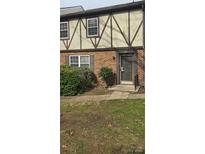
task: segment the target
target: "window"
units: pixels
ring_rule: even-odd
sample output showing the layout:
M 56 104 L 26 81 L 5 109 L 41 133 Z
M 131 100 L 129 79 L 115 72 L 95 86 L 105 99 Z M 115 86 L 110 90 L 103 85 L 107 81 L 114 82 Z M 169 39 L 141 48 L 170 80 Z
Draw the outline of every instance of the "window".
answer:
M 99 30 L 98 23 L 98 18 L 90 18 L 88 19 L 87 20 L 87 36 L 89 37 L 98 36 L 98 28 Z
M 82 55 L 78 56 L 70 56 L 69 65 L 73 67 L 77 67 L 90 68 L 90 56 L 85 55 Z
M 69 26 L 68 23 L 69 22 L 61 22 L 60 25 L 60 38 L 63 39 L 69 39 L 69 27 L 67 26 Z
M 75 67 L 79 67 L 79 65 L 78 56 L 71 56 L 70 59 L 70 66 Z

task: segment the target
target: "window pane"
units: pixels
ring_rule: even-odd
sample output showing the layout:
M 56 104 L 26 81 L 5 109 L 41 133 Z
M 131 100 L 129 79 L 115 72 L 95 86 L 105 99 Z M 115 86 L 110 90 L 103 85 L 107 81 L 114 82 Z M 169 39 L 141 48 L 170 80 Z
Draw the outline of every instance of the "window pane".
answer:
M 88 22 L 88 27 L 97 27 L 97 19 L 89 19 Z
M 78 67 L 78 64 L 70 64 L 70 66 L 74 67 Z
M 78 56 L 71 56 L 71 63 L 75 63 L 76 64 L 77 63 L 78 65 Z
M 97 27 L 95 28 L 88 28 L 88 35 L 97 35 Z
M 81 64 L 80 67 L 85 68 L 89 68 L 89 64 Z
M 68 37 L 68 32 L 66 31 L 60 31 L 60 37 Z
M 81 56 L 80 59 L 80 63 L 85 64 L 89 64 L 89 57 L 87 56 Z
M 61 23 L 60 26 L 60 30 L 67 30 L 67 25 L 68 27 L 67 23 Z

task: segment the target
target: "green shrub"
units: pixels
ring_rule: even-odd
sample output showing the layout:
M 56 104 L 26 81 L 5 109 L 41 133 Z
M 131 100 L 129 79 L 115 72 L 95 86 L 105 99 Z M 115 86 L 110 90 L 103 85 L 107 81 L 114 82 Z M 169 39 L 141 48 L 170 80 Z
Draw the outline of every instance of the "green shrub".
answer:
M 61 65 L 60 72 L 60 92 L 61 96 L 71 96 L 76 95 L 83 92 L 87 89 L 92 87 L 94 82 L 95 77 L 92 71 L 86 68 L 73 68 L 67 65 Z
M 115 77 L 114 79 L 114 73 L 113 73 L 111 68 L 106 67 L 102 67 L 100 70 L 99 75 L 106 83 L 107 86 L 112 86 L 113 85 L 115 80 L 114 81 Z

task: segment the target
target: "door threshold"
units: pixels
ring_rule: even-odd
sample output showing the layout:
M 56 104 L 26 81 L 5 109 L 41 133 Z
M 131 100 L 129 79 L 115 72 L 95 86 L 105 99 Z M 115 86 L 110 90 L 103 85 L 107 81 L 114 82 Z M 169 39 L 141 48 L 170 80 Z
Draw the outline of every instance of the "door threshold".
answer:
M 121 81 L 120 85 L 121 84 L 130 85 L 133 85 L 133 82 L 131 81 Z

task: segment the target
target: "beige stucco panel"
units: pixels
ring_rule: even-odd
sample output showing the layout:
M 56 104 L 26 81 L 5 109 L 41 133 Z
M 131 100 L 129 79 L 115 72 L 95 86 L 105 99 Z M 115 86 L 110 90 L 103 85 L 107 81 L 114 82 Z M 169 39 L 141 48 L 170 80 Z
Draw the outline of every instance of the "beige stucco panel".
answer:
M 92 43 L 90 39 L 86 37 L 86 30 L 84 26 L 82 25 L 84 24 L 81 24 L 81 28 L 83 28 L 81 30 L 82 34 L 81 32 L 82 36 L 82 49 L 93 49 L 94 48 Z M 86 26 L 86 19 L 82 19 L 82 20 Z
M 78 27 L 77 25 L 78 22 L 78 20 L 71 20 L 70 23 L 70 31 L 71 35 L 70 33 L 70 40 L 72 36 L 72 34 L 73 36 L 73 37 L 72 41 L 69 48 L 70 50 L 75 49 L 79 49 L 80 47 L 80 37 L 79 37 L 80 35 L 80 31 L 79 27 L 80 27 L 78 23 Z M 76 27 L 76 25 L 77 27 L 77 28 L 75 33 L 74 32 L 74 31 Z M 73 33 L 75 34 L 74 35 L 73 34 Z
M 138 32 L 138 33 L 135 38 L 133 42 L 133 46 L 143 46 L 143 23 Z
M 122 13 L 118 13 L 114 14 L 114 16 L 117 21 L 117 22 L 125 36 L 128 41 L 128 12 L 124 12 Z
M 63 40 L 60 40 L 60 50 L 66 50 L 66 48 L 63 42 Z M 64 41 L 65 43 L 67 42 L 65 41 Z
M 131 11 L 130 14 L 130 34 L 131 40 L 132 40 L 140 24 L 143 20 L 143 11 L 139 10 L 135 10 L 137 11 Z M 141 32 L 137 35 L 142 35 L 143 33 Z M 138 36 L 141 38 L 142 38 L 142 36 Z M 143 42 L 143 38 L 141 41 Z
M 126 41 L 125 40 L 120 32 L 120 31 L 115 22 L 113 22 L 112 26 L 113 24 L 113 47 L 127 47 Z
M 102 34 L 103 29 L 107 21 L 107 25 L 105 29 L 101 39 L 99 43 L 99 46 L 97 47 L 102 48 L 110 48 L 111 46 L 111 36 L 110 38 L 111 32 L 110 23 L 110 19 L 108 15 L 104 16 L 101 16 L 100 19 L 100 34 Z

